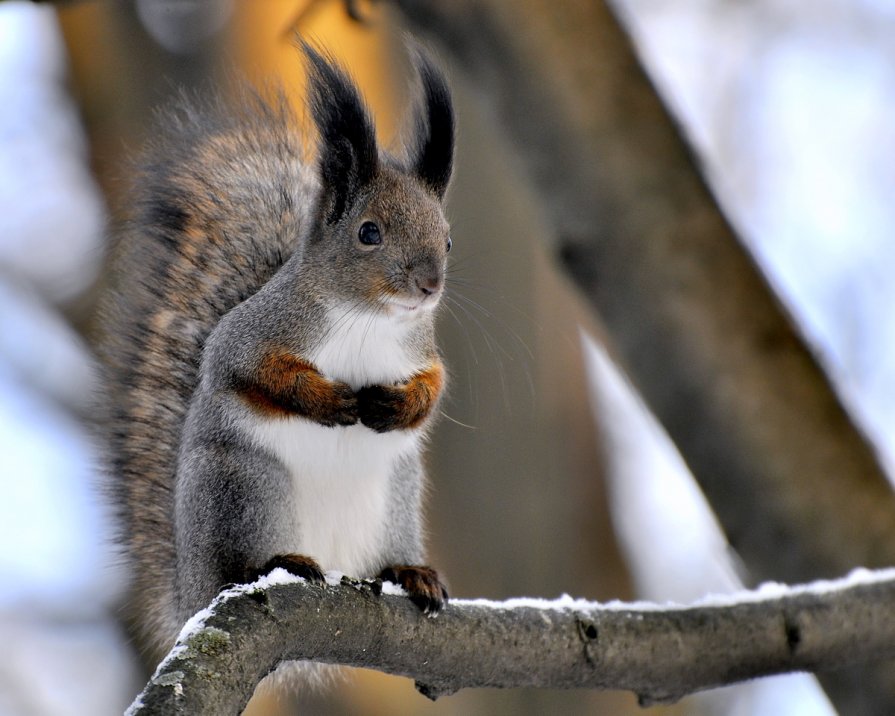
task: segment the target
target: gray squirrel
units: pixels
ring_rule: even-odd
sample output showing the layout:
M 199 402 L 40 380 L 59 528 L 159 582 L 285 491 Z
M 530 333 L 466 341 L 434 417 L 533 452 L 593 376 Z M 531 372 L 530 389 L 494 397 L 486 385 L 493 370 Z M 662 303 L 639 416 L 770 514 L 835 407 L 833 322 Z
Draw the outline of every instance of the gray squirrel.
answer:
M 446 263 L 451 240 L 442 205 L 453 167 L 454 118 L 447 80 L 420 49 L 411 51 L 422 89 L 405 157 L 379 151 L 370 115 L 349 76 L 332 60 L 302 43 L 308 71 L 308 102 L 319 137 L 316 161 L 310 161 L 285 99 L 268 102 L 248 90 L 234 109 L 219 101 L 204 107 L 189 99 L 163 114 L 158 135 L 151 142 L 130 199 L 131 215 L 118 233 L 113 267 L 114 285 L 103 302 L 101 347 L 107 394 L 110 492 L 117 511 L 130 586 L 126 618 L 149 660 L 158 660 L 171 646 L 183 623 L 227 585 L 249 581 L 277 567 L 318 582 L 327 570 L 399 583 L 423 611 L 438 612 L 448 595 L 437 573 L 425 565 L 420 512 L 424 478 L 420 454 L 446 378 L 434 339 L 434 311 L 444 291 Z

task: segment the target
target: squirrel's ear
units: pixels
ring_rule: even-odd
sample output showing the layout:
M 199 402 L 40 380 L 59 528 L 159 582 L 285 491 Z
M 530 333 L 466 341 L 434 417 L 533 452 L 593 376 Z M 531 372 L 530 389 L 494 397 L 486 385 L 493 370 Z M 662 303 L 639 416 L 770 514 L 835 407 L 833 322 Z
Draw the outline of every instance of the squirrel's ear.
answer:
M 307 60 L 308 72 L 308 99 L 314 121 L 320 134 L 319 165 L 326 219 L 330 224 L 339 220 L 360 188 L 368 184 L 377 172 L 378 154 L 373 123 L 356 87 L 347 74 L 332 60 L 323 56 L 306 42 L 301 41 L 301 47 Z
M 421 106 L 417 107 L 415 119 L 415 137 L 411 156 L 412 170 L 439 198 L 443 199 L 451 177 L 453 160 L 455 123 L 450 91 L 445 77 L 420 47 L 412 44 L 410 48 L 411 57 L 421 80 L 423 93 Z

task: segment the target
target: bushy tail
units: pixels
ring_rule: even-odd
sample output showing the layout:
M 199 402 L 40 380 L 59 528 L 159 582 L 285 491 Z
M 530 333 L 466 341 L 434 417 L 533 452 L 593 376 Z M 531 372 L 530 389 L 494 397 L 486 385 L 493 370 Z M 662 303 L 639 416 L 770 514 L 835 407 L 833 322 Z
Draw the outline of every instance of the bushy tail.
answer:
M 244 91 L 237 110 L 222 111 L 222 102 L 203 106 L 187 98 L 159 118 L 159 132 L 137 169 L 126 220 L 115 230 L 110 288 L 101 304 L 100 354 L 105 373 L 105 431 L 108 438 L 108 490 L 117 514 L 127 572 L 132 581 L 126 614 L 138 640 L 152 659 L 168 650 L 180 626 L 175 618 L 174 572 L 176 565 L 173 524 L 174 479 L 182 427 L 196 385 L 204 341 L 223 315 L 265 284 L 295 249 L 317 193 L 312 169 L 303 162 L 301 143 L 284 99 L 269 103 Z

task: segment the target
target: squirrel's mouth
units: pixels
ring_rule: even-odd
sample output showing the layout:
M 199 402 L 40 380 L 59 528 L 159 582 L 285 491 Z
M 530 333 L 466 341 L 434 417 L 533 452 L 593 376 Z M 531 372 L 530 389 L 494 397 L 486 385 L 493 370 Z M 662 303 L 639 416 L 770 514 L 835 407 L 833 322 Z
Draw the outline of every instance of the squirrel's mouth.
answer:
M 398 317 L 404 316 L 408 317 L 420 314 L 425 313 L 435 308 L 440 298 L 440 293 L 417 298 L 400 297 L 392 296 L 385 301 L 386 312 L 390 315 Z

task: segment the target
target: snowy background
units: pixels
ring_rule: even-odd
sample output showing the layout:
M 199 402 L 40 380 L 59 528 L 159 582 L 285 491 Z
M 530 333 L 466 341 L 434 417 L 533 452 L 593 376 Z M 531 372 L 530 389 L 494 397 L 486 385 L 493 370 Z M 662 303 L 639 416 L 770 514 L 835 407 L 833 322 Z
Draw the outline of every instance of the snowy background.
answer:
M 895 302 L 895 243 L 891 236 L 895 220 L 895 1 L 872 0 L 625 0 L 618 3 L 634 31 L 650 69 L 687 128 L 731 217 L 809 336 L 843 394 L 888 461 L 895 465 L 895 327 L 890 315 Z M 108 525 L 93 494 L 92 450 L 83 423 L 89 412 L 93 371 L 83 341 L 69 324 L 100 268 L 104 203 L 87 167 L 85 138 L 66 88 L 66 54 L 53 9 L 22 2 L 2 2 L 0 10 L 0 462 L 0 715 L 116 714 L 135 692 L 134 670 L 106 613 L 116 597 L 116 580 L 103 544 Z M 620 479 L 610 491 L 622 525 L 653 525 L 650 535 L 638 528 L 619 531 L 642 597 L 683 601 L 739 586 L 722 537 L 672 447 L 598 349 L 585 339 L 596 391 L 617 416 L 612 471 Z M 831 713 L 806 676 L 745 686 L 719 713 Z M 631 482 L 645 476 L 661 479 L 649 485 Z M 668 544 L 668 551 L 657 555 L 656 544 Z M 668 514 L 687 516 L 673 523 Z
M 14 716 L 103 714 L 118 712 L 133 694 L 134 673 L 118 632 L 106 614 L 118 587 L 103 545 L 104 523 L 92 490 L 94 471 L 90 443 L 81 418 L 89 414 L 93 371 L 84 343 L 63 316 L 62 309 L 72 310 L 96 277 L 101 257 L 104 216 L 103 202 L 87 168 L 87 149 L 77 112 L 66 90 L 67 57 L 53 10 L 24 3 L 0 3 L 0 285 L 0 546 L 0 714 Z

